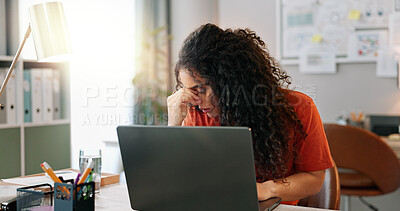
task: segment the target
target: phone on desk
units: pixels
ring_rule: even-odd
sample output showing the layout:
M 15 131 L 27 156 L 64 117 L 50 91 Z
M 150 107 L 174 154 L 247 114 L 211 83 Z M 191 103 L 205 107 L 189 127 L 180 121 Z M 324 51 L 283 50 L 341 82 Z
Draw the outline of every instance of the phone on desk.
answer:
M 273 197 L 263 201 L 259 201 L 259 211 L 271 211 L 275 209 L 279 205 L 282 200 L 281 198 L 277 197 Z

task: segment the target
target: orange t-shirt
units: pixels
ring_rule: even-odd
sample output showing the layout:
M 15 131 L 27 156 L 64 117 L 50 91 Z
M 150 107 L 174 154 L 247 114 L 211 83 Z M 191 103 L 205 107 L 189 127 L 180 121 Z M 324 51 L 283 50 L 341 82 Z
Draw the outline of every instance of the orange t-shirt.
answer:
M 294 144 L 294 139 L 288 140 L 289 147 L 295 147 L 298 153 L 296 159 L 288 162 L 288 176 L 295 174 L 297 172 L 308 172 L 324 170 L 333 167 L 333 163 L 323 126 L 319 113 L 312 99 L 308 96 L 302 93 L 295 91 L 289 91 L 288 95 L 286 96 L 288 101 L 293 108 L 303 125 L 303 129 L 307 135 L 306 139 Z M 211 118 L 201 111 L 193 109 L 189 109 L 187 115 L 182 124 L 184 126 L 220 126 L 219 118 Z M 287 201 L 281 203 L 294 205 L 298 203 L 298 200 L 294 201 Z

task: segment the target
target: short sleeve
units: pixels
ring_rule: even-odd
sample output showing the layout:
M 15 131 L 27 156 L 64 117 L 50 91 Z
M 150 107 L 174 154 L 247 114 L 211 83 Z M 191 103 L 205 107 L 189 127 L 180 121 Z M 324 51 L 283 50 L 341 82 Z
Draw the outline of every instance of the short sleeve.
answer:
M 295 161 L 295 167 L 297 171 L 307 172 L 324 170 L 333 167 L 333 163 L 330 152 L 322 121 L 320 117 L 319 113 L 312 99 L 306 95 L 302 94 L 301 99 L 303 101 L 299 107 L 297 113 L 300 120 L 302 122 L 304 131 L 307 133 L 307 137 L 303 140 L 295 144 L 295 148 L 297 149 L 298 155 Z
M 187 112 L 187 116 L 185 118 L 182 123 L 182 126 L 195 126 L 194 121 L 195 123 L 194 119 L 196 119 L 196 115 L 195 110 L 188 108 Z

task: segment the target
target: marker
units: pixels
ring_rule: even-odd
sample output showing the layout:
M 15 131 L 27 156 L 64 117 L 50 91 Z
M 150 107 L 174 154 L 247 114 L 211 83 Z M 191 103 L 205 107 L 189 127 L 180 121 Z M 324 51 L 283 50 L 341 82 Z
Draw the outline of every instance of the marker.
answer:
M 92 159 L 89 164 L 85 170 L 82 177 L 80 179 L 78 183 L 78 185 L 79 185 L 85 182 L 85 181 L 89 174 L 92 170 L 94 166 L 94 163 Z
M 41 167 L 50 177 L 55 183 L 62 183 L 62 182 L 56 175 L 50 166 L 47 162 L 44 162 L 40 165 Z M 70 193 L 66 187 L 62 188 L 68 193 L 66 194 L 70 194 Z
M 72 186 L 76 187 L 77 184 L 81 175 L 82 174 L 78 173 L 76 178 L 74 182 L 74 185 Z
M 86 180 L 85 179 L 85 183 L 88 183 L 92 181 L 92 172 L 90 172 L 90 173 Z
M 91 182 L 92 178 L 92 174 L 93 175 L 91 171 L 85 182 L 86 183 L 87 183 Z M 86 194 L 84 200 L 86 200 L 89 194 Z M 86 187 L 87 186 L 84 187 L 85 189 Z M 87 189 L 84 190 L 86 191 Z

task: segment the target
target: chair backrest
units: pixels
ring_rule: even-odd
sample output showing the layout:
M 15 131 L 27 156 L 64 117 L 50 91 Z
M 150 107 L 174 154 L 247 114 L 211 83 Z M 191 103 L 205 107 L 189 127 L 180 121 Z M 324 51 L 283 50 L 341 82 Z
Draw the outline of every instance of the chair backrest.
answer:
M 384 193 L 388 193 L 397 189 L 400 184 L 400 162 L 393 150 L 377 135 L 367 130 L 351 126 L 345 126 L 333 124 L 323 124 L 332 156 L 335 161 L 338 168 L 345 168 L 355 170 L 372 179 L 380 190 Z
M 305 198 L 299 201 L 298 205 L 308 207 L 312 207 L 326 209 L 340 210 L 340 185 L 337 167 L 334 164 L 334 167 L 327 169 L 325 173 L 325 179 L 320 191 L 316 194 Z

